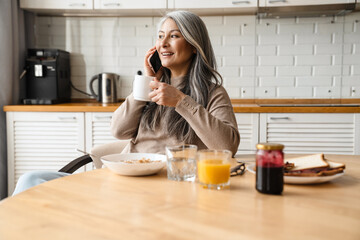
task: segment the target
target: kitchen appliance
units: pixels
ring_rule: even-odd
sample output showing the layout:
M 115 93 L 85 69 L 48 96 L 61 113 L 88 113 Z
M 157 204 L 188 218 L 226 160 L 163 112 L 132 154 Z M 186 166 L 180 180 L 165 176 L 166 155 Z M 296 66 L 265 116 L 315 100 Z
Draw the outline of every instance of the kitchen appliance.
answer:
M 28 55 L 26 61 L 26 95 L 22 102 L 25 104 L 52 104 L 70 101 L 71 90 L 70 79 L 70 56 L 69 52 L 56 49 L 28 49 Z
M 91 81 L 90 82 L 90 89 L 92 96 L 96 97 L 98 102 L 107 103 L 113 103 L 117 102 L 117 86 L 116 82 L 119 80 L 120 76 L 116 74 L 112 73 L 101 73 L 92 77 Z M 96 80 L 98 80 L 98 94 L 96 94 L 94 90 L 93 85 Z

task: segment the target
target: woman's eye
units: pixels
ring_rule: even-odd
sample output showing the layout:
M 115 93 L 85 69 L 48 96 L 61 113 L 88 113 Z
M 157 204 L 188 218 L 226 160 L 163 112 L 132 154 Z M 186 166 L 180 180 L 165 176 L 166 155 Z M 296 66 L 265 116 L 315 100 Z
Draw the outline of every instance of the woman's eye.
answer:
M 178 36 L 176 35 L 171 35 L 171 38 L 178 38 Z
M 162 39 L 163 37 L 163 35 L 159 35 L 158 38 L 158 39 Z

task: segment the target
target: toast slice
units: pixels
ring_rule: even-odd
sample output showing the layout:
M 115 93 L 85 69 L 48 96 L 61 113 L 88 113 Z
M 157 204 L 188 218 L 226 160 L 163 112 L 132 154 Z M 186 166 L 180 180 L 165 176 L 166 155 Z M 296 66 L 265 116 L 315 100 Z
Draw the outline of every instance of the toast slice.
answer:
M 324 154 L 312 154 L 314 155 L 309 155 L 301 157 L 289 159 L 286 160 L 284 175 L 287 176 L 328 176 L 343 172 L 345 168 L 345 164 L 329 161 L 325 159 Z
M 323 168 L 325 169 L 329 167 L 329 163 L 325 160 L 324 155 L 325 154 L 314 154 L 312 155 L 308 155 L 301 157 L 289 159 L 285 160 L 289 163 L 294 165 L 295 166 L 289 170 L 292 171 L 296 171 L 308 169 L 321 168 L 319 169 Z

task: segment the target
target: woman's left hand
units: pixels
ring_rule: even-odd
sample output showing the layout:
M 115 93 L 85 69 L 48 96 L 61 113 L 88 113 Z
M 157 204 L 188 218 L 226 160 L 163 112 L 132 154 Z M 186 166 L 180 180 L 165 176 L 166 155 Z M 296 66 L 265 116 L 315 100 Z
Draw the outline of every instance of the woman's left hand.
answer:
M 158 105 L 162 105 L 171 107 L 175 107 L 179 101 L 181 101 L 186 95 L 179 90 L 172 86 L 166 83 L 161 82 L 156 78 L 153 79 L 155 80 L 150 82 L 150 86 L 153 90 L 149 95 L 152 101 L 158 104 Z

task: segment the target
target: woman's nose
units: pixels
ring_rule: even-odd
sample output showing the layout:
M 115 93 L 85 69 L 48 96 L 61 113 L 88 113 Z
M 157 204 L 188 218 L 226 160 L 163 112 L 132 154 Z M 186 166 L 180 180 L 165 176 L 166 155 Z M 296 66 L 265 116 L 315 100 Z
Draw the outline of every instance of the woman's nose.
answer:
M 162 48 L 163 47 L 167 47 L 169 43 L 169 39 L 168 36 L 165 36 L 162 40 L 160 44 Z

